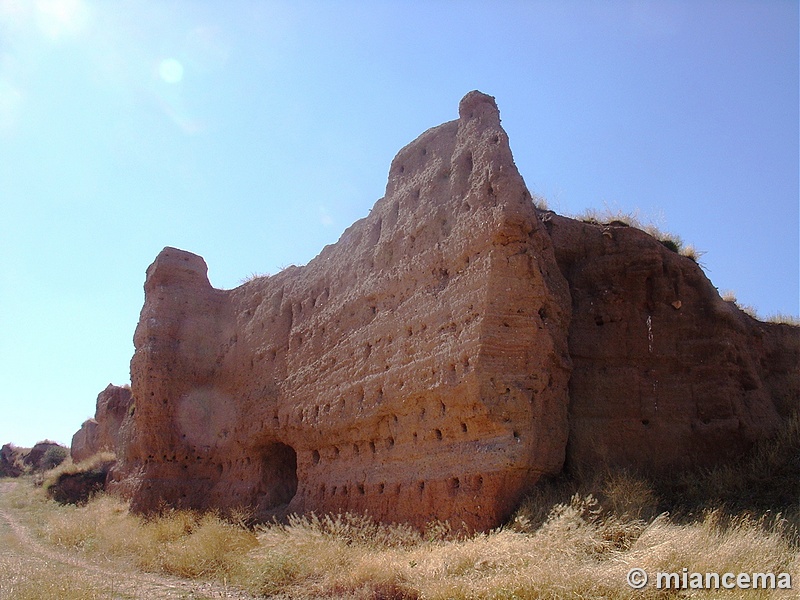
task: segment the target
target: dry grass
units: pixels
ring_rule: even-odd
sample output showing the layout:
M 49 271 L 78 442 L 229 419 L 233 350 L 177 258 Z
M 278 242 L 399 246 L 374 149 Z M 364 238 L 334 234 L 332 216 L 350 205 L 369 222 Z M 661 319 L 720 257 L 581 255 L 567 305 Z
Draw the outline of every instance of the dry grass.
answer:
M 623 474 L 607 482 L 604 504 L 592 496 L 573 495 L 569 502 L 554 504 L 542 524 L 534 526 L 522 508 L 509 526 L 492 532 L 459 539 L 441 532 L 425 536 L 403 526 L 383 526 L 357 516 L 295 518 L 287 525 L 268 525 L 252 531 L 214 516 L 175 511 L 149 521 L 130 515 L 124 502 L 103 495 L 83 507 L 62 507 L 47 502 L 40 532 L 50 542 L 95 557 L 114 557 L 133 562 L 143 570 L 189 577 L 223 580 L 265 597 L 395 599 L 408 598 L 447 599 L 506 598 L 667 598 L 680 596 L 631 591 L 625 583 L 625 574 L 633 566 L 655 571 L 741 572 L 764 571 L 800 573 L 800 554 L 780 522 L 746 517 L 733 518 L 719 510 L 707 512 L 693 522 L 680 524 L 663 515 L 647 520 L 635 517 L 652 511 L 653 493 L 644 482 Z
M 778 313 L 771 314 L 766 317 L 766 321 L 771 323 L 775 323 L 789 325 L 797 327 L 800 327 L 800 316 L 797 316 L 785 313 L 777 312 Z
M 73 474 L 91 471 L 98 468 L 105 463 L 116 461 L 116 455 L 112 452 L 100 452 L 85 460 L 75 464 L 69 456 L 56 467 L 45 472 L 35 479 L 37 485 L 41 485 L 46 490 L 53 486 L 62 474 Z
M 242 526 L 228 522 L 214 513 L 201 514 L 189 511 L 170 511 L 151 519 L 145 519 L 129 513 L 127 504 L 112 496 L 100 495 L 84 507 L 67 507 L 51 512 L 40 530 L 42 536 L 56 545 L 99 556 L 126 559 L 144 571 L 168 574 L 186 578 L 202 578 L 227 580 L 238 559 L 257 546 L 257 538 L 253 532 Z
M 800 317 L 793 315 L 779 312 L 765 316 L 759 315 L 755 307 L 743 303 L 738 300 L 734 291 L 730 290 L 720 291 L 720 295 L 723 300 L 735 304 L 741 310 L 753 318 L 764 322 L 782 324 L 800 327 Z
M 265 279 L 271 277 L 271 274 L 267 272 L 253 272 L 248 275 L 240 279 L 238 283 L 241 285 L 248 283 L 255 280 Z
M 675 252 L 692 260 L 703 267 L 700 259 L 705 253 L 691 244 L 684 244 L 683 240 L 678 236 L 663 230 L 651 220 L 640 216 L 638 209 L 632 212 L 612 209 L 607 206 L 603 210 L 590 208 L 579 214 L 571 215 L 572 218 L 596 225 L 623 224 L 644 231 L 659 241 L 666 247 Z
M 380 525 L 363 516 L 295 517 L 286 525 L 272 524 L 253 529 L 211 513 L 168 511 L 150 520 L 129 514 L 126 503 L 102 494 L 83 507 L 60 506 L 46 500 L 42 491 L 28 488 L 6 499 L 46 541 L 89 557 L 123 561 L 150 572 L 223 581 L 264 597 L 382 599 L 624 599 L 689 597 L 684 591 L 628 588 L 625 577 L 630 568 L 672 572 L 790 572 L 797 587 L 800 576 L 800 538 L 793 524 L 800 515 L 785 516 L 800 504 L 800 424 L 796 418 L 775 441 L 757 447 L 750 458 L 730 467 L 691 474 L 658 486 L 627 472 L 596 473 L 578 478 L 563 478 L 543 484 L 521 507 L 505 527 L 485 534 L 456 537 L 444 525 L 435 523 L 422 533 L 403 525 Z M 792 597 L 764 590 L 751 592 L 748 598 Z M 726 589 L 701 596 L 705 598 L 739 597 Z M 93 598 L 97 596 L 56 595 L 52 597 Z
M 103 589 L 73 573 L 69 569 L 56 567 L 49 564 L 13 561 L 2 561 L 0 579 L 0 600 L 39 600 L 48 599 L 71 600 L 98 600 L 110 598 L 113 590 Z
M 659 494 L 668 500 L 667 508 L 677 517 L 688 521 L 701 512 L 719 508 L 734 519 L 739 515 L 753 515 L 761 521 L 765 519 L 783 523 L 789 528 L 786 533 L 796 546 L 800 548 L 800 413 L 797 413 L 773 439 L 756 445 L 745 459 L 713 469 L 680 474 L 671 481 L 659 482 Z

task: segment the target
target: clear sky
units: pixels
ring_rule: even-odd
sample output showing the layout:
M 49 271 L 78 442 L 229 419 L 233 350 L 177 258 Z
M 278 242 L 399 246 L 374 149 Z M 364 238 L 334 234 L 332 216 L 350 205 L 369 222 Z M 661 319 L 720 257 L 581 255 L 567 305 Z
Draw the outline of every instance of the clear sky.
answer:
M 799 315 L 798 1 L 739 1 L 533 2 L 380 1 L 360 2 L 0 0 L 0 441 L 25 446 L 47 437 L 67 444 L 83 420 L 93 415 L 95 398 L 108 383 L 127 384 L 146 268 L 164 246 L 176 246 L 204 256 L 214 286 L 232 289 L 251 273 L 274 273 L 287 264 L 305 264 L 381 198 L 393 154 L 426 129 L 457 117 L 458 101 L 473 88 L 496 97 L 518 167 L 532 192 L 546 198 L 551 209 L 568 214 L 594 208 L 634 212 L 706 252 L 701 260 L 713 284 L 764 314 Z

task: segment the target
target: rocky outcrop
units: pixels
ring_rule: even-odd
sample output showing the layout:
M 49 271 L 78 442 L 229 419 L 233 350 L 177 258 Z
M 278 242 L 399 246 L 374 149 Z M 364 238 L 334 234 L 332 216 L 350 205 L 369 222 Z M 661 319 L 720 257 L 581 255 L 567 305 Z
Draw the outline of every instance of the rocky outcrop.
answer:
M 131 407 L 133 400 L 130 387 L 109 385 L 97 396 L 95 416 L 84 422 L 81 427 L 74 435 L 72 439 L 70 452 L 73 462 L 77 463 L 83 461 L 100 452 L 116 452 L 120 441 L 120 429 Z
M 636 229 L 584 224 L 536 209 L 515 165 L 493 98 L 473 91 L 460 102 L 458 120 L 431 129 L 400 151 L 391 166 L 385 197 L 312 262 L 226 291 L 211 287 L 202 257 L 167 247 L 147 270 L 144 305 L 135 335 L 131 372 L 134 403 L 121 430 L 120 462 L 112 475 L 111 488 L 131 497 L 133 510 L 150 511 L 165 503 L 180 507 L 252 507 L 262 519 L 287 512 L 366 511 L 378 519 L 423 524 L 438 518 L 472 530 L 498 526 L 539 477 L 562 471 L 565 459 L 574 464 L 623 464 L 659 470 L 733 457 L 755 439 L 768 436 L 798 403 L 798 329 L 759 324 L 722 300 L 697 266 Z

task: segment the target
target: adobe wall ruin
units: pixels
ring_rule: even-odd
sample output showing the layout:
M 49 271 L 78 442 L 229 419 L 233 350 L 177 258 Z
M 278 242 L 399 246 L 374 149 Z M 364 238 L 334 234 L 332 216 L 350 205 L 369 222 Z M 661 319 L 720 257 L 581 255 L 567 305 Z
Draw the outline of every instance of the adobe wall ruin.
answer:
M 473 91 L 460 102 L 458 119 L 429 130 L 399 152 L 391 165 L 386 192 L 371 211 L 305 267 L 291 267 L 274 276 L 255 279 L 232 290 L 213 289 L 202 257 L 166 247 L 147 270 L 144 305 L 135 335 L 131 371 L 134 405 L 122 428 L 121 456 L 110 486 L 131 498 L 133 510 L 150 511 L 165 503 L 179 507 L 252 507 L 261 518 L 288 513 L 364 511 L 383 521 L 405 521 L 421 526 L 436 518 L 478 531 L 499 525 L 540 476 L 560 473 L 565 463 L 623 464 L 656 469 L 705 463 L 738 454 L 754 440 L 769 435 L 798 404 L 798 328 L 760 323 L 723 301 L 697 265 L 637 229 L 586 224 L 536 209 L 514 162 L 494 99 Z
M 73 436 L 71 441 L 70 454 L 73 462 L 77 463 L 87 459 L 100 452 L 116 452 L 119 442 L 120 430 L 133 402 L 131 388 L 109 384 L 97 397 L 96 404 L 95 416 L 85 421 L 80 428 Z

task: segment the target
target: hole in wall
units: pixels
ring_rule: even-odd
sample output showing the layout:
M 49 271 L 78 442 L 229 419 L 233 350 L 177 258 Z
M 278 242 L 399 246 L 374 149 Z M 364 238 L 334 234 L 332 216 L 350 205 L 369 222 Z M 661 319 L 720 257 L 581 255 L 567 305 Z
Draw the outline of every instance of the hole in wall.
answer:
M 278 508 L 289 503 L 296 494 L 298 485 L 297 472 L 297 453 L 292 447 L 282 443 L 274 443 L 265 447 L 261 452 L 261 497 L 259 501 L 259 509 L 268 510 Z

